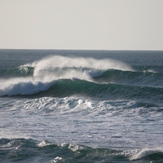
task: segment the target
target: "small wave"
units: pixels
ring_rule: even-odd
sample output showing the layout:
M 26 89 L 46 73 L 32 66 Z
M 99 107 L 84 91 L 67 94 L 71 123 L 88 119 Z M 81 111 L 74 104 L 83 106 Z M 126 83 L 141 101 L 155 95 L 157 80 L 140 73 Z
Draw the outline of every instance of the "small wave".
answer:
M 63 144 L 59 145 L 51 143 L 46 143 L 49 145 L 43 146 L 38 146 L 38 142 L 34 140 L 30 139 L 0 139 L 0 150 L 3 155 L 0 155 L 0 161 L 7 162 L 12 160 L 14 162 L 18 161 L 22 162 L 30 160 L 30 162 L 34 162 L 36 161 L 41 163 L 50 161 L 54 163 L 55 162 L 61 161 L 72 162 L 92 162 L 101 161 L 99 162 L 118 160 L 116 161 L 122 160 L 126 160 L 128 159 L 123 156 L 118 154 L 119 152 L 120 151 L 104 148 L 93 148 L 81 145 Z
M 56 157 L 52 160 L 51 159 L 50 163 L 55 163 L 63 161 L 65 162 L 65 160 L 61 157 L 58 156 Z
M 21 162 L 29 161 L 30 159 L 30 162 L 41 162 L 39 163 L 48 162 L 67 162 L 124 162 L 126 163 L 137 162 L 137 160 L 149 162 L 157 162 L 161 163 L 163 160 L 163 149 L 161 148 L 156 148 L 152 149 L 148 148 L 140 150 L 131 150 L 125 151 L 108 148 L 88 147 L 89 146 L 68 144 L 64 143 L 60 145 L 55 143 L 45 142 L 45 140 L 43 144 L 47 144 L 45 145 L 38 145 L 43 142 L 39 142 L 32 139 L 25 139 L 21 138 L 23 139 L 0 139 L 0 150 L 1 154 L 0 157 L 0 161 L 5 162 L 17 162 L 18 160 Z
M 147 73 L 158 73 L 158 72 L 152 69 L 148 69 L 150 70 L 145 70 L 142 72 Z
M 151 159 L 155 159 L 160 160 L 160 158 L 163 162 L 163 148 L 144 148 L 144 149 L 136 151 L 135 152 L 130 158 L 130 160 L 138 160 L 146 158 Z
M 45 141 L 42 141 L 38 143 L 37 146 L 40 147 L 45 147 L 50 145 L 52 144 Z

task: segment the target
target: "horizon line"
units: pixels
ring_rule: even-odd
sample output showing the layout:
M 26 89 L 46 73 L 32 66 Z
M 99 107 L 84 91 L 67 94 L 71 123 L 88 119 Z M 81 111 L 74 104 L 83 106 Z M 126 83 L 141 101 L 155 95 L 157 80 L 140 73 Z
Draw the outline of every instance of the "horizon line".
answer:
M 41 49 L 37 48 L 0 48 L 0 50 L 54 50 L 58 51 L 56 50 L 61 51 L 163 51 L 163 50 L 151 49 L 153 50 L 145 49 L 147 50 L 142 49 L 138 50 L 139 49 L 134 50 L 128 49 L 125 50 L 125 49 L 120 50 L 122 49 L 116 49 L 118 50 L 112 49 L 60 49 L 46 48 L 39 48 Z

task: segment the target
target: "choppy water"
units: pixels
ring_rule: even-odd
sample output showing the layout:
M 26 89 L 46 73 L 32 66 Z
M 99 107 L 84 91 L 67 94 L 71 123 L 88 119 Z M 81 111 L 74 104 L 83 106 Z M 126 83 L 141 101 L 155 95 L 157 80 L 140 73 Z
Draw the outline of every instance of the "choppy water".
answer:
M 163 162 L 163 67 L 163 52 L 148 51 L 71 51 L 49 50 L 0 50 L 0 132 L 0 162 L 89 162 L 121 162 L 126 163 L 130 162 L 141 163 L 159 163 Z

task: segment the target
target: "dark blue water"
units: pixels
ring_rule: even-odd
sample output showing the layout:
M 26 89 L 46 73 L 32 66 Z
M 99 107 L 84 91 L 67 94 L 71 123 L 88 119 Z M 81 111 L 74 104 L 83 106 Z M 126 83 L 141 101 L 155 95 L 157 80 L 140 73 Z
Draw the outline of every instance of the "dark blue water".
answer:
M 0 162 L 89 162 L 121 162 L 126 163 L 130 162 L 143 163 L 159 163 L 163 162 L 163 117 L 163 51 L 83 51 L 49 50 L 0 50 L 0 118 L 1 122 L 0 127 Z

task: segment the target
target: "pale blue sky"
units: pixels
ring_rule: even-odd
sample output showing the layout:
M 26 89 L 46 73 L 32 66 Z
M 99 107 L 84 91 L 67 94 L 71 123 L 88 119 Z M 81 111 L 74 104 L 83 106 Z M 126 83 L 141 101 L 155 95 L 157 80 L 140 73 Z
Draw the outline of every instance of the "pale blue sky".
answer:
M 88 49 L 111 50 L 163 50 L 163 0 L 0 0 L 0 48 L 35 49 Z

